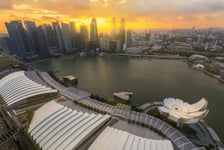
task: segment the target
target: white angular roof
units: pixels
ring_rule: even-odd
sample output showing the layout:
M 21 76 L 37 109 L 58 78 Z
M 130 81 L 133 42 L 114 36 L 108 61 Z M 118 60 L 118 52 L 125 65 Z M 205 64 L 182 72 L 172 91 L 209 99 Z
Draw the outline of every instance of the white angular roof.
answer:
M 3 99 L 8 106 L 21 102 L 26 99 L 34 96 L 51 93 L 55 93 L 58 91 L 56 90 L 41 84 L 31 79 L 26 76 L 24 71 L 19 71 L 10 74 L 6 76 L 0 80 L 0 94 Z
M 44 149 L 53 150 L 60 150 L 64 149 L 68 150 L 75 149 L 79 146 L 106 122 L 110 119 L 110 115 L 104 115 L 98 114 L 98 115 L 79 112 L 70 109 L 53 101 L 51 101 L 40 108 L 35 112 L 29 127 L 28 132 L 32 137 L 34 141 L 38 144 L 41 149 L 46 150 Z
M 191 104 L 184 102 L 183 101 L 183 100 L 172 98 L 165 98 L 163 104 L 163 106 L 157 108 L 159 109 L 160 113 L 165 115 L 171 120 L 178 123 L 182 123 L 188 124 L 195 123 L 204 118 L 207 114 L 209 110 L 207 108 L 207 100 L 203 98 L 199 101 L 197 103 Z
M 173 150 L 173 147 L 171 142 L 167 140 L 153 140 L 136 136 L 127 132 L 116 129 L 115 128 L 107 127 L 97 138 L 92 144 L 89 148 L 89 150 L 152 150 Z
M 129 100 L 130 99 L 130 95 L 134 95 L 133 94 L 132 92 L 120 92 L 118 93 L 113 93 L 113 95 L 120 98 L 124 100 Z

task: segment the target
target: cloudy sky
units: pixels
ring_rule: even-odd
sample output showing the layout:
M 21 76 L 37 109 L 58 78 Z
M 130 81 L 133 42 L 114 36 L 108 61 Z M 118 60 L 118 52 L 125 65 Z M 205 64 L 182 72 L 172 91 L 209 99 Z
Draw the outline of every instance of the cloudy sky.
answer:
M 207 27 L 224 27 L 224 0 L 153 0 L 0 0 L 0 31 L 5 31 L 4 22 L 14 20 L 32 20 L 37 22 L 37 24 L 45 23 L 49 23 L 56 20 L 67 22 L 71 20 L 76 21 L 77 25 L 84 23 L 88 24 L 92 17 L 96 17 L 98 21 L 98 25 L 100 29 L 105 30 L 111 28 L 111 18 L 116 17 L 119 23 L 119 18 L 124 17 L 126 20 L 126 27 L 130 29 L 139 29 L 162 28 L 190 28 L 194 26 L 198 28 Z

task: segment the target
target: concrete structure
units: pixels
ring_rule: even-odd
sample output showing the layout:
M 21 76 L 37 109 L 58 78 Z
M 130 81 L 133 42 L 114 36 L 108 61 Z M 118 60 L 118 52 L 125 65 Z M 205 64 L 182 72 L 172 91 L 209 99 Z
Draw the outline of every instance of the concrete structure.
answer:
M 63 80 L 66 84 L 71 85 L 77 84 L 78 80 L 78 78 L 73 76 L 74 75 L 70 75 L 66 76 L 63 76 Z
M 200 55 L 193 55 L 189 57 L 189 60 L 196 63 L 204 63 L 209 61 L 209 60 L 206 56 Z
M 113 93 L 114 97 L 114 100 L 122 103 L 129 103 L 131 98 L 133 94 L 132 92 L 120 92 L 118 93 Z
M 125 18 L 121 18 L 120 23 L 120 30 L 118 40 L 120 40 L 121 45 L 121 49 L 124 50 L 125 48 Z
M 61 23 L 62 38 L 63 38 L 65 48 L 65 52 L 72 52 L 73 51 L 72 46 L 72 42 L 70 30 L 69 24 L 63 23 Z
M 52 87 L 56 89 L 60 92 L 60 94 L 74 101 L 80 100 L 90 96 L 90 93 L 88 93 L 82 90 L 76 89 L 78 88 L 71 87 L 67 88 L 60 84 L 56 81 L 46 72 L 42 72 L 38 74 L 40 75 L 40 77 L 47 83 Z
M 88 41 L 89 39 L 89 35 L 88 28 L 85 24 L 81 24 L 83 25 L 80 25 L 80 39 L 79 44 L 81 49 L 84 50 L 87 48 Z
M 27 40 L 32 43 L 30 43 L 31 45 L 31 49 L 35 52 L 36 52 L 36 48 L 34 43 L 35 41 L 34 36 L 36 36 L 32 34 L 36 31 L 36 26 L 35 22 L 31 21 L 24 21 L 25 26 L 28 36 L 29 39 Z
M 116 19 L 114 16 L 112 19 L 112 25 L 111 34 L 110 35 L 112 40 L 116 40 L 116 34 L 117 36 L 116 29 Z
M 52 25 L 47 24 L 44 24 L 43 23 L 42 28 L 44 31 L 48 46 L 49 47 L 55 47 L 56 45 L 56 36 L 55 38 L 53 30 L 51 26 Z
M 54 35 L 57 42 L 57 46 L 58 46 L 60 52 L 64 52 L 64 48 L 65 50 L 64 46 L 64 42 L 62 36 L 62 34 L 59 22 L 54 22 L 52 23 L 53 27 Z
M 12 53 L 12 50 L 10 40 L 8 36 L 9 35 L 4 35 L 6 36 L 0 36 L 0 45 L 3 50 L 7 53 Z
M 29 72 L 19 71 L 10 74 L 6 76 L 0 80 L 0 94 L 3 99 L 7 105 L 11 107 L 23 104 L 28 102 L 31 100 L 27 100 L 33 97 L 45 94 L 48 94 L 57 93 L 57 90 L 53 89 L 49 87 L 40 79 L 36 73 L 37 72 Z
M 5 23 L 9 36 L 10 42 L 12 46 L 12 48 L 18 58 L 22 59 L 26 59 L 29 51 L 29 47 L 27 35 L 21 21 L 13 21 L 9 23 Z
M 167 140 L 153 140 L 140 137 L 137 136 L 124 131 L 119 130 L 109 127 L 107 127 L 97 138 L 92 144 L 89 148 L 89 150 L 134 150 L 172 150 L 174 149 L 171 142 Z
M 60 150 L 65 149 L 67 150 L 76 149 L 88 138 L 93 135 L 94 132 L 98 129 L 110 119 L 110 115 L 104 115 L 98 114 L 98 115 L 79 112 L 70 109 L 59 104 L 54 101 L 51 101 L 40 108 L 35 112 L 29 127 L 28 132 L 39 146 L 44 150 L 48 149 L 49 150 Z
M 88 49 L 91 50 L 97 50 L 95 49 L 99 48 L 99 44 L 98 35 L 97 25 L 96 18 L 92 18 L 92 20 L 90 26 L 90 41 L 92 44 L 92 48 Z
M 125 49 L 128 48 L 130 48 L 132 43 L 132 31 L 131 30 L 127 30 L 125 33 Z
M 75 48 L 76 46 L 76 38 L 75 40 L 76 36 L 76 23 L 75 22 L 71 22 L 69 23 L 70 27 L 69 25 L 70 29 L 71 36 L 72 42 L 72 47 Z
M 204 69 L 204 65 L 200 64 L 197 64 L 192 66 L 194 69 Z
M 39 57 L 43 58 L 47 58 L 50 57 L 48 46 L 46 37 L 44 31 L 40 25 L 39 27 L 35 29 L 35 32 L 34 30 L 32 34 L 33 36 L 33 41 L 35 48 L 36 51 L 39 56 Z
M 206 101 L 203 97 L 200 101 L 196 102 L 198 103 L 190 104 L 186 102 L 183 102 L 183 100 L 171 98 L 166 98 L 165 100 L 164 98 L 163 106 L 159 107 L 158 108 L 161 114 L 167 116 L 167 118 L 177 123 L 178 125 L 189 124 L 197 123 L 198 121 L 202 119 L 207 115 L 209 111 L 207 108 L 207 99 Z
M 93 41 L 97 41 L 98 39 L 97 25 L 96 18 L 92 18 L 92 20 L 90 26 L 90 40 Z

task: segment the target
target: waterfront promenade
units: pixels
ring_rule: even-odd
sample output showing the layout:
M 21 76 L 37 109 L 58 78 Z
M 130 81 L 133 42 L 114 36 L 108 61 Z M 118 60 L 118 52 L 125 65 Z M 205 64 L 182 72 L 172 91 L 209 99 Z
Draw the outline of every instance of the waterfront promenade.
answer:
M 188 59 L 188 57 L 181 56 L 177 55 L 153 55 L 139 54 L 131 54 L 123 53 L 119 53 L 115 55 L 118 56 L 127 57 L 142 58 L 147 58 L 162 59 Z

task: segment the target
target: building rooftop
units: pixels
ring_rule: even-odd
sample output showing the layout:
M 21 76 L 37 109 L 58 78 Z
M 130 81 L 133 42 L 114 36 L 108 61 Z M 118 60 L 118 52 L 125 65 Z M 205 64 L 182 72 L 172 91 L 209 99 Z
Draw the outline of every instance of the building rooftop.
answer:
M 131 95 L 133 95 L 133 93 L 131 92 L 121 92 L 117 93 L 113 93 L 113 95 L 120 98 L 124 100 L 129 100 Z
M 8 106 L 15 105 L 19 103 L 20 104 L 28 101 L 24 101 L 27 99 L 36 96 L 46 94 L 57 93 L 57 90 L 53 89 L 45 84 L 34 72 L 17 71 L 6 76 L 0 80 L 0 94 L 3 99 Z
M 92 114 L 84 113 L 76 111 L 59 104 L 54 101 L 51 101 L 43 106 L 37 110 L 35 112 L 29 127 L 28 132 L 35 142 L 39 145 L 41 149 L 55 150 L 68 149 L 68 150 L 75 149 L 78 147 L 98 129 L 110 119 L 110 115 Z
M 63 76 L 63 78 L 65 78 L 71 81 L 74 80 L 78 79 L 72 75 L 66 75 L 68 76 Z
M 137 136 L 124 131 L 109 127 L 107 127 L 97 138 L 92 144 L 89 148 L 89 150 L 110 150 L 108 149 L 115 150 L 121 150 L 119 149 L 126 150 L 151 150 L 149 149 L 156 150 L 172 150 L 174 149 L 171 142 L 168 140 L 153 140 L 145 138 L 139 137 Z
M 207 108 L 207 100 L 203 98 L 199 101 L 197 103 L 191 104 L 188 103 L 183 101 L 183 100 L 172 98 L 165 98 L 163 102 L 163 106 L 157 108 L 159 109 L 160 113 L 166 116 L 171 120 L 178 123 L 183 124 L 189 124 L 196 123 L 207 115 L 209 110 Z

